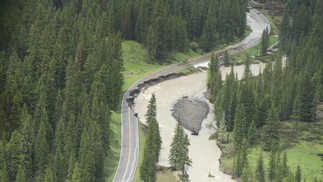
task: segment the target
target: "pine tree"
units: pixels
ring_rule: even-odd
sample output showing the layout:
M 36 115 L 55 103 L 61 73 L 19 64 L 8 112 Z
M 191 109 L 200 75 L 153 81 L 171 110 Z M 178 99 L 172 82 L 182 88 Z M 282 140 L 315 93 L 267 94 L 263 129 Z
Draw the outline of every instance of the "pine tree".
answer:
M 147 47 L 150 59 L 152 59 L 156 58 L 158 53 L 157 52 L 158 44 L 159 44 L 157 35 L 157 31 L 155 27 L 152 25 L 151 24 L 148 28 L 147 39 L 146 37 Z
M 175 130 L 175 134 L 172 141 L 171 146 L 169 158 L 169 161 L 172 167 L 176 170 L 181 170 L 184 179 L 188 178 L 188 175 L 186 178 L 186 166 L 191 165 L 192 161 L 189 158 L 188 153 L 189 151 L 188 146 L 190 145 L 188 137 L 185 133 L 181 125 L 180 126 L 180 122 L 178 122 L 176 127 Z
M 265 171 L 263 157 L 261 150 L 259 156 L 257 163 L 256 170 L 256 181 L 259 182 L 264 182 L 265 180 Z
M 17 176 L 18 168 L 21 164 L 22 157 L 23 152 L 22 148 L 23 149 L 21 144 L 22 138 L 21 134 L 16 130 L 12 133 L 12 134 L 11 138 L 9 142 L 6 146 L 5 151 L 6 149 L 6 160 L 4 164 L 8 165 L 7 166 L 8 176 L 9 180 L 15 180 L 16 176 Z
M 3 163 L 0 171 L 1 172 L 0 176 L 0 180 L 4 182 L 9 182 L 7 171 L 6 165 L 7 164 Z
M 298 124 L 300 121 L 300 116 L 301 102 L 300 97 L 301 96 L 297 95 L 294 101 L 293 111 L 292 118 L 295 124 L 295 128 L 297 132 L 298 130 Z
M 283 177 L 287 177 L 289 173 L 289 168 L 288 164 L 286 150 L 283 155 L 282 166 L 282 175 Z
M 37 136 L 35 142 L 34 146 L 35 158 L 35 164 L 37 177 L 40 181 L 44 180 L 45 174 L 45 169 L 47 169 L 47 166 L 49 162 L 49 146 L 46 139 L 46 132 L 44 120 L 43 120 L 40 125 Z
M 247 138 L 244 138 L 241 145 L 236 149 L 236 159 L 234 169 L 235 174 L 240 177 L 243 173 L 243 170 L 248 167 L 248 159 L 247 155 L 248 143 L 246 139 Z
M 243 182 L 248 182 L 250 178 L 250 174 L 249 167 L 247 166 L 245 166 L 242 173 L 242 177 L 241 177 Z
M 46 170 L 44 182 L 54 182 L 54 178 L 53 173 L 50 167 L 49 166 Z
M 268 179 L 271 181 L 275 181 L 277 176 L 276 175 L 277 164 L 276 161 L 276 155 L 277 155 L 276 151 L 272 149 L 270 153 L 270 156 L 268 170 Z
M 78 162 L 76 162 L 72 178 L 72 182 L 81 182 L 80 175 L 80 171 L 81 171 L 79 167 Z
M 301 182 L 302 180 L 301 169 L 299 165 L 298 164 L 297 169 L 295 175 L 295 182 Z
M 234 123 L 233 138 L 234 136 L 234 144 L 235 148 L 239 148 L 242 143 L 244 135 L 244 130 L 243 126 L 244 128 L 246 121 L 245 113 L 245 109 L 244 106 L 240 105 L 239 105 L 236 112 Z
M 269 33 L 267 28 L 264 30 L 263 31 L 261 39 L 261 55 L 263 56 L 267 55 L 267 51 L 269 44 Z
M 310 76 L 309 73 L 304 73 L 304 75 L 302 75 L 300 83 L 300 97 L 301 102 L 300 109 L 300 121 L 305 122 L 309 122 L 313 121 L 312 111 L 314 106 L 313 107 L 313 103 L 314 93 L 313 86 L 310 80 Z
M 180 166 L 179 161 L 180 157 L 180 153 L 181 139 L 183 136 L 183 134 L 181 126 L 179 122 L 178 121 L 176 127 L 175 131 L 175 135 L 173 137 L 172 142 L 170 146 L 171 146 L 169 158 L 169 161 L 171 165 L 174 169 L 178 169 Z
M 28 112 L 26 105 L 22 108 L 21 121 L 22 125 L 20 131 L 21 131 L 22 139 L 21 144 L 23 153 L 22 155 L 22 159 L 21 164 L 25 174 L 25 181 L 31 181 L 31 179 L 33 175 L 33 156 L 34 144 L 35 138 L 32 118 L 30 114 Z
M 248 141 L 250 145 L 256 144 L 257 140 L 257 131 L 256 126 L 254 122 L 255 121 L 252 121 L 249 127 L 248 132 Z
M 275 144 L 279 143 L 280 139 L 279 133 L 280 123 L 277 111 L 275 108 L 271 108 L 269 111 L 267 118 L 267 124 L 265 127 L 265 133 L 263 139 L 263 150 L 268 151 L 270 151 Z
M 282 18 L 282 21 L 280 25 L 280 32 L 281 32 L 279 36 L 280 40 L 282 40 L 289 39 L 290 25 L 290 18 L 288 13 L 288 9 L 286 8 L 284 12 L 284 14 Z
M 151 98 L 147 107 L 147 111 L 145 115 L 147 124 L 149 125 L 151 122 L 155 121 L 157 116 L 156 109 L 156 98 L 154 94 L 152 94 Z
M 157 167 L 156 163 L 158 162 L 160 147 L 161 149 L 161 140 L 158 123 L 156 119 L 156 99 L 154 94 L 153 94 L 149 102 L 149 103 L 146 114 L 146 118 L 148 125 L 147 138 L 145 142 L 144 157 L 143 161 L 140 167 L 140 176 L 143 181 L 156 181 L 157 177 L 156 175 L 157 173 Z
M 230 62 L 230 58 L 228 52 L 229 51 L 225 51 L 224 56 L 224 61 L 223 65 L 225 66 L 229 66 Z
M 91 132 L 89 128 L 85 128 L 83 131 L 82 135 L 80 151 L 79 158 L 81 173 L 80 172 L 81 176 L 82 182 L 91 181 L 95 181 L 95 175 L 94 177 L 95 167 L 95 153 L 93 146 L 94 140 L 92 137 Z
M 207 17 L 203 30 L 201 37 L 201 46 L 205 51 L 209 51 L 217 45 L 218 38 L 217 23 L 217 16 L 216 18 L 217 12 L 216 13 L 217 7 L 217 1 L 213 0 L 210 3 L 208 11 Z
M 25 172 L 23 171 L 25 171 L 23 167 L 20 165 L 19 165 L 17 174 L 16 178 L 16 182 L 25 182 L 26 180 Z

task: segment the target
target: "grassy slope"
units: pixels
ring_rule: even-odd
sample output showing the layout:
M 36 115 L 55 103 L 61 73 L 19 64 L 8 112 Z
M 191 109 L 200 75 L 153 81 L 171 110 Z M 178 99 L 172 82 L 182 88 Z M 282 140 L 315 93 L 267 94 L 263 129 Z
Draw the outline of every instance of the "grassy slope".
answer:
M 148 53 L 147 51 L 142 44 L 137 43 L 133 41 L 123 41 L 122 45 L 124 64 L 125 71 L 124 72 L 124 79 L 125 77 L 124 83 L 123 90 L 127 90 L 131 85 L 141 78 L 155 71 L 160 70 L 161 66 L 157 64 L 149 64 L 148 57 Z
M 138 162 L 135 174 L 133 181 L 136 182 L 142 181 L 140 179 L 140 175 L 139 171 L 140 173 L 139 167 L 141 164 L 143 159 L 143 155 L 145 146 L 145 141 L 146 139 L 144 131 L 143 133 L 145 126 L 139 122 L 139 155 Z
M 121 133 L 121 127 L 120 123 L 121 117 L 120 113 L 116 112 L 112 112 L 112 117 L 111 115 L 112 121 L 110 126 L 113 133 L 111 144 L 111 152 L 108 153 L 108 155 L 105 160 L 105 171 L 107 171 L 107 176 L 110 176 L 104 180 L 108 182 L 112 181 L 116 171 L 116 169 L 118 165 L 120 153 L 120 149 Z

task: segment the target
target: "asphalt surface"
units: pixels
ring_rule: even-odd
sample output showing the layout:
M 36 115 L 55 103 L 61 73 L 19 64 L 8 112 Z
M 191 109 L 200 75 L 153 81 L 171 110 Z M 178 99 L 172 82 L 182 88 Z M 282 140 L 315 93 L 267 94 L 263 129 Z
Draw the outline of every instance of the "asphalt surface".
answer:
M 167 75 L 192 66 L 210 61 L 211 53 L 207 53 L 191 59 L 188 61 L 172 65 L 166 68 L 153 73 L 139 80 L 130 87 L 124 95 L 122 100 L 121 111 L 121 150 L 118 168 L 114 177 L 113 182 L 128 182 L 132 181 L 135 173 L 138 161 L 139 149 L 138 119 L 135 115 L 135 113 L 132 108 L 128 106 L 126 99 L 130 97 L 130 92 L 138 87 L 137 86 L 145 81 Z M 228 47 L 222 50 L 214 52 L 218 54 L 222 53 L 227 50 L 229 54 L 234 54 L 242 51 L 256 45 L 261 41 L 261 36 L 263 31 L 267 26 L 270 32 L 270 27 L 269 23 L 266 18 L 255 9 L 250 9 L 250 11 L 247 18 L 248 24 L 252 30 L 252 33 L 242 41 L 239 43 Z

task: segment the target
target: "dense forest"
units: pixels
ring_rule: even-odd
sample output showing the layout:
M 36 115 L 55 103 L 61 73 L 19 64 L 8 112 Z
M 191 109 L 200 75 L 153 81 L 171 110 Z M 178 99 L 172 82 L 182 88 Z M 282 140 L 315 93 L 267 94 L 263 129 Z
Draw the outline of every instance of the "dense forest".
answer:
M 268 62 L 266 67 L 263 72 L 256 77 L 252 76 L 250 70 L 250 58 L 246 58 L 244 75 L 242 80 L 238 81 L 233 71 L 226 77 L 224 83 L 221 79 L 222 76 L 219 71 L 219 61 L 217 57 L 213 55 L 210 68 L 208 85 L 211 91 L 211 99 L 215 104 L 215 110 L 218 120 L 217 124 L 220 129 L 220 136 L 225 143 L 231 132 L 233 136 L 234 146 L 234 174 L 239 177 L 244 181 L 249 181 L 251 175 L 255 181 L 302 181 L 299 167 L 290 171 L 288 167 L 286 156 L 281 154 L 284 148 L 281 144 L 282 137 L 279 134 L 280 125 L 281 121 L 289 121 L 294 123 L 297 131 L 297 123 L 302 122 L 309 122 L 315 124 L 317 119 L 316 114 L 318 104 L 323 101 L 323 51 L 323 19 L 322 15 L 323 5 L 323 1 L 319 0 L 292 0 L 287 3 L 280 29 L 280 52 L 274 56 L 268 56 Z M 270 157 L 269 168 L 265 170 L 262 155 L 260 153 L 255 173 L 249 170 L 247 157 L 248 154 L 247 149 L 256 144 L 262 148 L 262 150 L 270 152 Z M 285 53 L 287 57 L 286 65 L 283 67 L 282 58 Z M 308 180 L 313 181 L 316 174 L 312 174 L 313 178 Z M 257 132 L 262 132 L 262 136 L 257 135 Z
M 145 45 L 152 60 L 167 60 L 168 53 L 174 50 L 185 51 L 194 45 L 208 51 L 219 44 L 242 36 L 245 29 L 245 14 L 247 2 L 239 0 L 85 0 L 81 1 L 77 0 L 5 0 L 0 2 L 0 132 L 1 139 L 0 146 L 0 181 L 103 181 L 108 174 L 104 171 L 104 165 L 110 162 L 105 158 L 110 149 L 111 137 L 113 132 L 110 127 L 111 115 L 111 110 L 119 110 L 123 81 L 123 61 L 121 47 L 121 40 L 135 40 Z

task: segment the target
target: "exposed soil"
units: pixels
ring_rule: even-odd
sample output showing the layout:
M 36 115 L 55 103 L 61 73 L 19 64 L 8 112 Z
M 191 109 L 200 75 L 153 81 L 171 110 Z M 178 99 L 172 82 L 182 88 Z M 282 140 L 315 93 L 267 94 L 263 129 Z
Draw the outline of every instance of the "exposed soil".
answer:
M 175 119 L 181 123 L 184 128 L 191 131 L 192 132 L 197 132 L 197 133 L 201 130 L 201 126 L 202 122 L 207 116 L 209 112 L 209 107 L 207 103 L 198 99 L 190 98 L 186 96 L 184 96 L 174 104 L 173 108 L 173 112 L 172 114 L 175 118 Z

